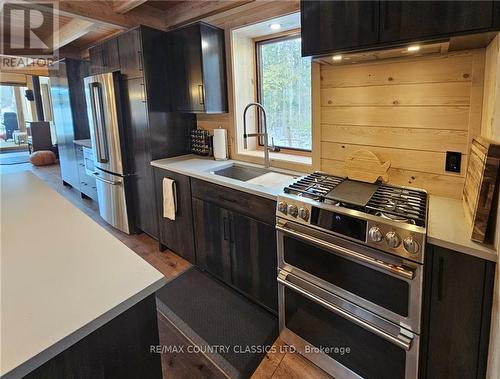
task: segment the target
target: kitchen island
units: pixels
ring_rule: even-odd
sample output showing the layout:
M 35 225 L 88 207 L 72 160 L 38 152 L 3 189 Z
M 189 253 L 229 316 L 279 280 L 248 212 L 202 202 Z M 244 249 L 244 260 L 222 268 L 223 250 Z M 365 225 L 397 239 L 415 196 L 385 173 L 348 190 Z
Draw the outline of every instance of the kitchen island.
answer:
M 160 355 L 150 353 L 149 346 L 158 344 L 158 335 L 154 294 L 166 281 L 164 276 L 81 211 L 29 172 L 1 176 L 1 333 L 0 378 L 41 377 L 96 377 L 96 373 L 117 377 L 123 373 L 138 377 L 161 377 Z

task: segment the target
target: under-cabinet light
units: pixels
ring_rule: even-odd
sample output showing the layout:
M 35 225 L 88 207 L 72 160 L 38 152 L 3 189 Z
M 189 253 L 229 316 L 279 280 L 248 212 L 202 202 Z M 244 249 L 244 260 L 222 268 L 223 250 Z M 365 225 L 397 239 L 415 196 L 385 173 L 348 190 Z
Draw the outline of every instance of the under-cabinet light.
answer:
M 274 23 L 270 25 L 270 28 L 273 30 L 277 30 L 281 29 L 281 24 L 277 23 Z
M 331 58 L 335 61 L 341 61 L 342 59 L 342 55 L 336 55 Z
M 407 49 L 407 51 L 411 52 L 415 52 L 420 50 L 420 46 L 418 45 L 412 45 L 411 47 L 410 45 Z

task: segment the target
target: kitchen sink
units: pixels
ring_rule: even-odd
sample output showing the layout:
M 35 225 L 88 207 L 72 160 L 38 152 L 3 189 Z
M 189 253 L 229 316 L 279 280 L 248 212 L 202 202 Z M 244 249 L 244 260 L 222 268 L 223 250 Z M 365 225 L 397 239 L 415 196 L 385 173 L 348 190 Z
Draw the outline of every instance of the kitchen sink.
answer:
M 229 166 L 211 172 L 214 173 L 213 174 L 249 183 L 260 185 L 267 187 L 280 187 L 294 179 L 294 176 L 277 172 L 271 169 L 248 166 L 234 163 Z
M 237 180 L 246 182 L 247 181 L 271 172 L 271 170 L 263 168 L 246 166 L 237 164 L 233 164 L 229 166 L 212 172 L 216 175 L 222 176 Z

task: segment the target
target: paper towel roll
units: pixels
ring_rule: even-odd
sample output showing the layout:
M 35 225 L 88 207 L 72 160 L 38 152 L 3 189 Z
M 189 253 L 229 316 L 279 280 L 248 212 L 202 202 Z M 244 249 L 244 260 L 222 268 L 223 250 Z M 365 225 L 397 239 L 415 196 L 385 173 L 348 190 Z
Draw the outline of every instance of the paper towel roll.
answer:
M 213 144 L 213 152 L 215 160 L 227 160 L 227 129 L 217 128 L 219 129 L 214 129 Z

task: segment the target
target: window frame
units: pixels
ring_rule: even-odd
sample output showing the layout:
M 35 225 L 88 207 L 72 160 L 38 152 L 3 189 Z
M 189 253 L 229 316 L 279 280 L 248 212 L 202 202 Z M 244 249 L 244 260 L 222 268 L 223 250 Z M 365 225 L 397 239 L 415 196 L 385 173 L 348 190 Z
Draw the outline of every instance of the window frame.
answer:
M 261 59 L 260 46 L 263 45 L 288 40 L 299 38 L 301 37 L 301 30 L 294 30 L 289 33 L 279 33 L 279 36 L 271 35 L 266 37 L 255 39 L 254 40 L 256 79 L 256 94 L 257 102 L 262 103 L 262 90 L 261 86 L 262 80 Z M 311 156 L 312 152 L 312 149 L 305 149 L 275 145 L 275 147 L 279 148 L 281 152 L 307 156 Z M 263 130 L 260 115 L 257 119 L 257 128 L 259 133 Z M 264 145 L 262 137 L 258 139 L 258 148 L 262 150 Z M 311 111 L 311 146 L 312 144 L 312 109 Z M 312 72 L 311 74 L 311 86 L 312 84 Z M 268 141 L 269 144 L 272 141 Z

